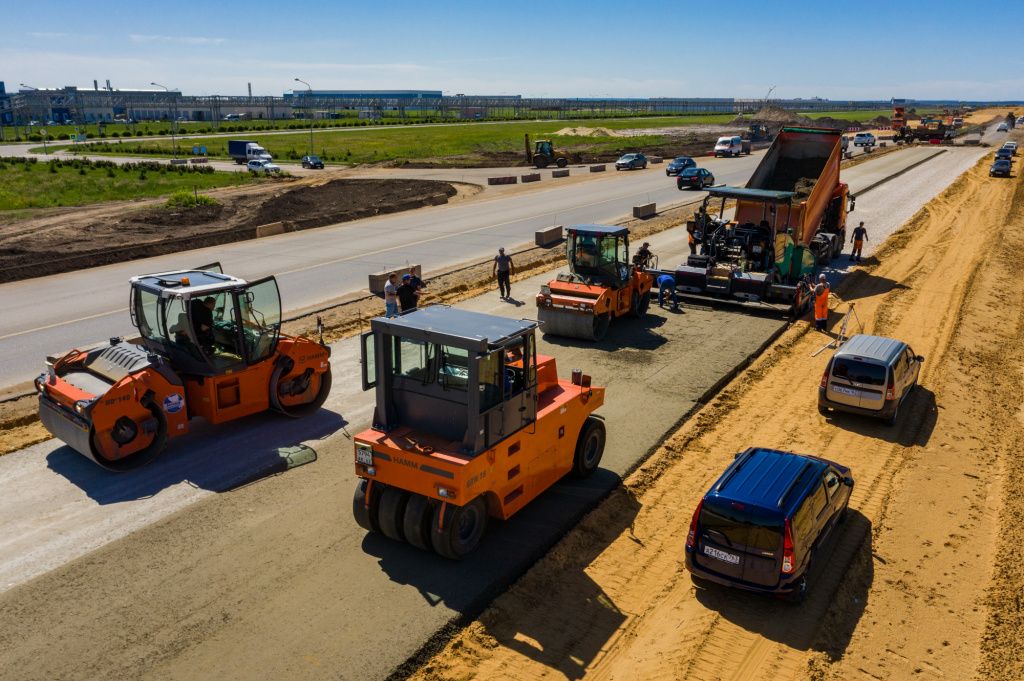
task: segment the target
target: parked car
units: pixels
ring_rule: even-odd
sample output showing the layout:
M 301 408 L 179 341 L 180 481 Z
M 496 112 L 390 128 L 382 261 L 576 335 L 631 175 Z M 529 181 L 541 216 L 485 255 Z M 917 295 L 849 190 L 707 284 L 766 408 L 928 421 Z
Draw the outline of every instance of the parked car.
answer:
M 845 517 L 854 482 L 850 468 L 822 458 L 763 448 L 751 448 L 740 453 L 699 502 L 693 515 L 685 545 L 685 565 L 698 585 L 701 579 L 727 586 L 768 594 L 781 595 L 795 601 L 802 601 L 808 589 L 807 576 L 809 564 L 828 559 L 824 552 L 827 538 Z
M 677 188 L 681 190 L 685 188 L 695 188 L 699 190 L 711 185 L 715 184 L 715 179 L 712 173 L 704 168 L 691 167 L 686 169 L 680 173 L 677 179 Z
M 1005 159 L 997 159 L 990 168 L 989 176 L 995 176 L 997 175 L 1005 177 L 1011 177 L 1012 165 L 1011 160 Z
M 751 150 L 750 141 L 742 139 L 739 135 L 719 138 L 714 148 L 714 157 L 729 156 L 737 157 L 743 153 L 749 154 Z
M 1012 155 L 1016 155 L 1018 147 L 1017 141 L 1006 141 L 1001 148 L 1010 150 Z
M 995 159 L 997 160 L 1004 159 L 1008 161 L 1012 162 L 1013 152 L 1010 148 L 1002 147 L 995 152 Z
M 859 334 L 853 336 L 836 351 L 823 373 L 819 387 L 818 410 L 823 415 L 827 415 L 830 409 L 883 419 L 891 426 L 897 421 L 900 406 L 916 385 L 924 357 L 915 354 L 907 344 L 901 341 L 883 337 Z
M 1009 131 L 1009 127 L 1007 123 L 1003 122 L 999 124 L 997 128 L 997 132 L 1007 132 Z
M 876 137 L 871 133 L 857 133 L 854 137 L 853 142 L 854 146 L 868 147 L 876 145 Z
M 672 160 L 666 167 L 666 176 L 672 176 L 679 175 L 681 171 L 696 166 L 696 162 L 693 158 L 686 156 L 680 156 Z
M 318 169 L 324 169 L 324 162 L 316 155 L 308 155 L 302 157 L 301 164 L 303 168 Z
M 247 164 L 248 171 L 253 174 L 263 174 L 267 175 L 279 173 L 281 169 L 279 166 L 269 161 L 257 159 L 255 160 L 250 160 Z
M 615 166 L 616 170 L 631 169 L 646 169 L 648 162 L 646 157 L 641 153 L 629 153 L 624 155 L 616 161 Z

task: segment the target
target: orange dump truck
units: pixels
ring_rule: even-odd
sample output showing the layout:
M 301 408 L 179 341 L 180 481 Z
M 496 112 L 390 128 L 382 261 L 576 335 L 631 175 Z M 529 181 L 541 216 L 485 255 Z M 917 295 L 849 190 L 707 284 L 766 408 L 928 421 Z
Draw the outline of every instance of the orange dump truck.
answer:
M 372 427 L 355 436 L 355 471 L 359 479 L 353 500 L 354 519 L 363 528 L 457 560 L 472 552 L 482 539 L 489 517 L 506 520 L 569 472 L 584 478 L 598 468 L 605 443 L 604 422 L 592 413 L 603 404 L 604 389 L 590 386 L 590 378 L 575 370 L 571 381 L 559 380 L 555 359 L 536 354 L 535 321 L 511 319 L 432 305 L 395 318 L 375 318 L 362 340 L 363 389 L 375 389 L 376 402 Z
M 820 266 L 840 254 L 846 237 L 846 219 L 854 204 L 846 184 L 840 181 L 841 131 L 833 129 L 785 128 L 777 135 L 745 187 L 710 188 L 703 204 L 687 226 L 697 250 L 672 272 L 678 291 L 685 297 L 732 302 L 800 314 L 808 303 L 807 278 Z

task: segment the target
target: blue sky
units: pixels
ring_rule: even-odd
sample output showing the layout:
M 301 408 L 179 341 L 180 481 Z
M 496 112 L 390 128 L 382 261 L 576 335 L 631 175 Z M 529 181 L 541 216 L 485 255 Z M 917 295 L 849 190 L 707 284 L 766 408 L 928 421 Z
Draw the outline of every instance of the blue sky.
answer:
M 0 77 L 12 91 L 22 82 L 37 87 L 90 86 L 94 78 L 124 89 L 148 86 L 153 80 L 190 94 L 244 94 L 249 81 L 255 94 L 282 94 L 300 77 L 317 89 L 430 89 L 471 94 L 520 94 L 528 96 L 715 96 L 762 97 L 773 84 L 777 97 L 1024 99 L 1024 56 L 1019 49 L 1024 7 L 1022 0 L 959 2 L 936 0 L 924 3 L 718 2 L 535 1 L 499 2 L 301 2 L 254 0 L 238 3 L 176 1 L 147 3 L 16 3 L 0 12 Z M 914 21 L 892 21 L 906 15 Z

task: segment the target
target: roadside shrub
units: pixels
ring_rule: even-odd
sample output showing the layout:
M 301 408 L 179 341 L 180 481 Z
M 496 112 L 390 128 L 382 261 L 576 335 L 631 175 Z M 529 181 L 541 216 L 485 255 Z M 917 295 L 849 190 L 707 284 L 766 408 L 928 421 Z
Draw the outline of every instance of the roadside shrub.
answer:
M 113 168 L 109 167 L 106 174 L 108 178 L 115 178 L 115 173 Z
M 168 209 L 189 209 L 204 206 L 210 206 L 219 205 L 219 202 L 213 198 L 202 194 L 197 194 L 188 190 L 179 190 L 170 196 L 165 204 Z
M 49 165 L 49 172 L 52 173 L 57 173 L 57 166 L 52 162 L 51 162 L 47 165 Z
M 147 175 L 145 170 L 143 170 L 139 172 L 138 178 L 140 181 L 144 181 L 147 179 Z
M 84 168 L 80 168 L 78 172 L 78 174 L 83 176 L 87 174 L 87 170 Z

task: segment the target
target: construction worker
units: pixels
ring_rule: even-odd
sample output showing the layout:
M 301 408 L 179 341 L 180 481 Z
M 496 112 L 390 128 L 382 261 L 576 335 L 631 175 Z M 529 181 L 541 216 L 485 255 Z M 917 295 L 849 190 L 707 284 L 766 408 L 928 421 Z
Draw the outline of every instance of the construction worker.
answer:
M 694 232 L 696 228 L 695 225 L 687 224 L 687 230 L 688 244 L 691 255 L 696 254 L 697 244 Z
M 385 312 L 385 317 L 398 317 L 397 278 L 397 273 L 390 273 L 387 281 L 384 286 Z
M 825 274 L 820 274 L 818 282 L 814 289 L 814 313 L 816 329 L 823 332 L 827 332 L 827 326 L 829 310 L 828 302 L 830 290 L 829 284 L 826 278 Z
M 646 269 L 650 267 L 653 254 L 651 251 L 649 242 L 644 242 L 633 258 L 634 265 L 642 269 Z
M 678 311 L 679 309 L 675 280 L 671 275 L 663 274 L 658 277 L 656 282 L 659 288 L 659 293 L 658 298 L 660 307 L 664 308 L 666 295 L 667 293 L 671 292 L 673 311 Z
M 862 220 L 853 231 L 851 238 L 853 245 L 853 249 L 850 256 L 850 260 L 858 262 L 861 261 L 861 254 L 864 240 L 868 240 L 866 230 L 864 227 L 864 223 Z
M 494 259 L 492 269 L 492 276 L 496 277 L 498 282 L 499 287 L 500 299 L 505 300 L 511 297 L 510 281 L 510 277 L 514 270 L 514 264 L 511 257 L 505 254 L 505 249 L 502 247 L 498 249 L 498 254 Z

